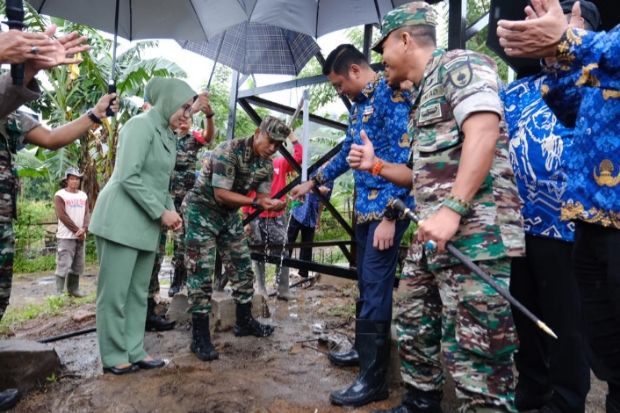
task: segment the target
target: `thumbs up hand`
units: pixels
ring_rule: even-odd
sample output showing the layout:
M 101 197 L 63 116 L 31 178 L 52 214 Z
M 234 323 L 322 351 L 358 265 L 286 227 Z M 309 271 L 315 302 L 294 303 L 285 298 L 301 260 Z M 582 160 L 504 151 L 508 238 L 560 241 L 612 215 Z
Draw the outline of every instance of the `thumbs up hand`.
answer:
M 360 137 L 362 141 L 362 145 L 352 144 L 348 159 L 350 167 L 353 169 L 363 171 L 371 171 L 376 162 L 375 156 L 374 147 L 363 129 L 360 134 Z

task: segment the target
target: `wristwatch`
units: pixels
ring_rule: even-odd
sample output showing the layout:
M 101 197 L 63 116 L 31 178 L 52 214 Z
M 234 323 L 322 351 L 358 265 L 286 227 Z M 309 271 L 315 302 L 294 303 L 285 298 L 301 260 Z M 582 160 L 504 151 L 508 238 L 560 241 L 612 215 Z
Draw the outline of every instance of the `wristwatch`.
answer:
M 392 221 L 398 218 L 398 212 L 394 210 L 391 206 L 387 206 L 385 210 L 383 216 L 386 219 L 390 221 Z
M 251 207 L 251 208 L 256 209 L 254 210 L 258 209 L 258 198 L 256 197 L 252 200 Z
M 88 117 L 95 123 L 99 124 L 100 125 L 102 124 L 102 120 L 93 113 L 92 109 L 89 109 L 87 113 Z

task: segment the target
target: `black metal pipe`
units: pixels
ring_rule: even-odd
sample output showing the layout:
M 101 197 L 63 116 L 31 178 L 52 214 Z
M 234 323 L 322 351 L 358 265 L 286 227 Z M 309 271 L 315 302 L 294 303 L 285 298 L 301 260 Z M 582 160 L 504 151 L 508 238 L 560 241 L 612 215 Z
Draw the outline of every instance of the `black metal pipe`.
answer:
M 96 327 L 92 327 L 92 328 L 85 329 L 64 334 L 50 337 L 39 340 L 37 341 L 40 343 L 49 343 L 66 339 L 87 334 L 94 332 L 96 332 Z
M 546 333 L 552 337 L 557 339 L 555 333 L 543 322 L 532 313 L 522 304 L 511 295 L 509 291 L 500 286 L 491 276 L 487 274 L 468 257 L 459 250 L 451 241 L 446 242 L 446 250 L 458 259 L 466 267 L 482 279 L 504 298 L 509 301 L 512 306 L 520 311 Z M 392 203 L 392 207 L 406 214 L 412 220 L 416 223 L 419 223 L 419 217 L 405 205 L 403 201 L 398 199 Z

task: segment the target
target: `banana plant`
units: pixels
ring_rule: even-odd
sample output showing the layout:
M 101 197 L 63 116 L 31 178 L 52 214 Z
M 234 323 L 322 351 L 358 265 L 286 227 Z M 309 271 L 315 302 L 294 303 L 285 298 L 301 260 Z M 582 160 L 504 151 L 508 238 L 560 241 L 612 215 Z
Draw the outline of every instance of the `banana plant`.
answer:
M 144 52 L 159 45 L 156 41 L 135 42 L 126 50 L 117 56 L 117 92 L 121 101 L 119 112 L 114 118 L 104 120 L 103 125 L 87 132 L 75 142 L 57 151 L 50 151 L 39 148 L 33 153 L 44 164 L 35 170 L 26 164 L 19 167 L 20 175 L 31 176 L 47 172 L 52 180 L 58 181 L 64 174 L 64 170 L 70 166 L 78 167 L 84 174 L 84 190 L 88 195 L 93 208 L 101 185 L 105 184 L 112 174 L 116 157 L 116 146 L 120 129 L 130 118 L 138 113 L 140 108 L 128 97 L 133 96 L 143 96 L 146 83 L 154 76 L 185 78 L 186 74 L 175 62 L 162 58 L 143 59 Z M 42 73 L 39 77 L 42 95 L 39 100 L 30 104 L 30 108 L 39 113 L 50 128 L 55 128 L 76 119 L 95 105 L 102 96 L 107 93 L 108 78 L 111 71 L 112 60 L 111 51 L 112 41 L 106 38 L 94 29 L 60 19 L 40 16 L 29 6 L 24 19 L 33 31 L 43 31 L 52 23 L 58 26 L 57 32 L 67 33 L 75 31 L 86 37 L 91 48 L 88 52 L 82 54 L 83 62 L 78 65 L 62 66 Z

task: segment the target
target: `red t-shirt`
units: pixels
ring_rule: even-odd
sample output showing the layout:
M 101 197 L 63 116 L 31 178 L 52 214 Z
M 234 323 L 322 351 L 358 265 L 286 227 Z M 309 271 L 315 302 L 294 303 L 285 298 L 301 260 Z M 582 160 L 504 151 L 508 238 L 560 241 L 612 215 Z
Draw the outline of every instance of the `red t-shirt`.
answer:
M 286 178 L 287 174 L 292 172 L 295 170 L 283 156 L 273 160 L 274 173 L 270 196 L 273 197 L 287 185 Z M 303 146 L 298 142 L 292 145 L 294 150 L 293 157 L 298 164 L 301 164 L 303 155 Z M 270 212 L 264 211 L 259 215 L 262 217 L 275 217 L 283 215 L 285 211 L 275 212 Z M 255 210 L 247 205 L 242 208 L 243 213 L 252 214 Z M 252 198 L 256 196 L 256 192 L 252 191 L 247 195 Z M 279 199 L 284 200 L 286 196 L 284 196 Z

